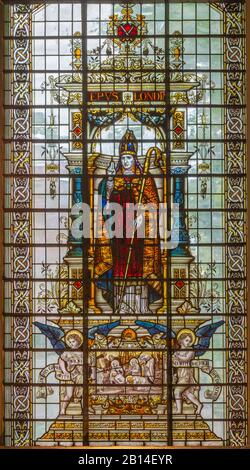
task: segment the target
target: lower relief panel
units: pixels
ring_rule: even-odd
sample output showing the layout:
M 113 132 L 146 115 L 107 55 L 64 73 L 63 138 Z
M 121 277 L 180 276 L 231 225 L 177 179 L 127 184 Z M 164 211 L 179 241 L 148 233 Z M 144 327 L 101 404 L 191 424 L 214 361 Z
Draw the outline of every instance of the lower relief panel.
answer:
M 169 444 L 171 436 L 173 446 L 195 445 L 200 446 L 223 445 L 223 429 L 220 429 L 220 423 L 214 424 L 213 419 L 209 420 L 208 416 L 214 416 L 215 405 L 204 397 L 212 396 L 215 390 L 211 382 L 205 387 L 198 386 L 201 380 L 198 366 L 179 369 L 174 368 L 174 380 L 177 384 L 172 384 L 172 393 L 169 392 L 167 372 L 167 352 L 150 350 L 146 351 L 126 348 L 122 350 L 90 350 L 89 357 L 88 421 L 83 416 L 83 401 L 84 388 L 82 382 L 83 378 L 82 353 L 78 351 L 63 353 L 62 358 L 71 363 L 72 371 L 66 382 L 57 364 L 55 368 L 55 375 L 61 382 L 56 391 L 60 405 L 59 414 L 44 433 L 36 441 L 37 446 L 82 446 L 87 432 L 89 446 L 148 446 L 152 445 L 165 446 Z M 220 395 L 215 397 L 217 401 L 217 416 L 221 415 L 218 410 L 223 410 L 223 403 L 224 389 L 220 390 Z M 47 384 L 45 389 L 41 385 L 37 391 L 37 396 L 42 396 L 42 392 L 52 395 L 52 387 Z M 169 426 L 169 409 L 168 402 L 172 394 L 172 403 L 171 430 Z M 133 349 L 133 343 L 129 344 Z

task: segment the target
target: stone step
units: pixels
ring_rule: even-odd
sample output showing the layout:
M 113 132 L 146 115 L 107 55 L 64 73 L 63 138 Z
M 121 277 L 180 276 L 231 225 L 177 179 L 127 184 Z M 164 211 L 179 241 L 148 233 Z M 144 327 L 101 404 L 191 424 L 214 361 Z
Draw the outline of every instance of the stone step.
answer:
M 114 422 L 111 415 L 110 421 L 106 420 L 92 421 L 89 422 L 89 440 L 92 445 L 104 445 L 101 443 L 108 441 L 110 445 L 122 445 L 121 442 L 140 442 L 142 446 L 149 442 L 157 444 L 167 445 L 167 421 L 156 421 L 154 416 L 152 415 L 153 422 L 146 419 L 142 421 L 128 420 L 124 421 L 120 420 Z M 207 423 L 201 417 L 181 415 L 173 420 L 173 444 L 178 446 L 183 445 L 223 445 L 221 438 L 217 437 L 210 429 Z M 52 424 L 49 429 L 35 444 L 39 446 L 44 445 L 69 445 L 82 445 L 83 439 L 83 423 L 79 416 L 75 417 L 67 417 L 59 419 Z

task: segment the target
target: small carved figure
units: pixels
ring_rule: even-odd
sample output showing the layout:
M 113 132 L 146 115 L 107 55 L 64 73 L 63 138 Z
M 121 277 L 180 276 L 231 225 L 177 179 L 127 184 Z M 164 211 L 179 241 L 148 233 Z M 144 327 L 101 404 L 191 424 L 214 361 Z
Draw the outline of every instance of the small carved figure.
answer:
M 54 351 L 59 355 L 58 363 L 44 368 L 40 373 L 40 383 L 44 384 L 44 379 L 53 371 L 57 379 L 62 382 L 60 398 L 60 414 L 64 415 L 70 402 L 74 398 L 81 402 L 82 407 L 83 385 L 83 336 L 82 332 L 76 329 L 71 329 L 66 334 L 62 328 L 37 322 L 33 324 L 49 339 Z M 121 323 L 117 320 L 116 322 L 99 325 L 93 327 L 88 330 L 88 341 L 96 341 L 97 337 L 106 339 L 109 332 Z M 51 387 L 39 387 L 38 394 L 38 398 L 47 398 L 46 388 L 49 394 L 54 392 Z M 97 345 L 98 348 L 98 340 Z
M 174 376 L 175 384 L 174 393 L 176 408 L 176 413 L 178 414 L 182 413 L 183 404 L 183 400 L 193 404 L 196 408 L 196 414 L 200 414 L 203 406 L 199 399 L 198 394 L 200 388 L 194 376 L 194 367 L 192 367 L 192 362 L 195 357 L 202 356 L 209 348 L 211 339 L 216 330 L 225 322 L 223 321 L 219 321 L 217 322 L 208 324 L 198 328 L 194 331 L 190 329 L 183 329 L 179 331 L 176 338 L 177 350 L 173 354 L 173 365 L 176 369 L 176 372 Z
M 173 354 L 173 366 L 176 367 L 176 385 L 174 389 L 174 394 L 176 406 L 176 413 L 179 414 L 182 412 L 182 405 L 183 399 L 194 404 L 196 407 L 196 413 L 200 414 L 203 405 L 195 395 L 195 391 L 199 391 L 199 387 L 194 377 L 194 369 L 191 365 L 191 361 L 195 358 L 195 351 L 192 347 L 195 341 L 195 335 L 190 329 L 190 332 L 186 331 L 181 331 L 179 335 L 177 335 L 177 343 L 180 349 Z

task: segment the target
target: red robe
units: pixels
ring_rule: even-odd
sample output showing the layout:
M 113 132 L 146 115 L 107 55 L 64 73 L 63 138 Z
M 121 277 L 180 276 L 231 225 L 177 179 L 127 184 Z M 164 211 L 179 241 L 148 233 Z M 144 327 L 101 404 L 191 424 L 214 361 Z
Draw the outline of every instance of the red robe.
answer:
M 117 222 L 123 226 L 123 238 L 119 238 L 113 237 L 111 245 L 112 249 L 113 267 L 113 274 L 114 278 L 124 278 L 128 258 L 130 243 L 131 245 L 131 238 L 126 238 L 126 225 L 132 226 L 134 224 L 135 214 L 126 210 L 126 204 L 131 203 L 135 204 L 136 202 L 130 189 L 129 189 L 131 178 L 129 177 L 124 178 L 125 186 L 127 183 L 127 188 L 123 189 L 120 191 L 112 191 L 110 198 L 110 202 L 120 204 L 123 208 L 123 219 Z M 133 242 L 131 256 L 127 274 L 127 278 L 142 278 L 143 274 L 143 261 L 144 239 L 137 237 L 137 232 L 135 232 L 135 236 Z
M 134 278 L 138 282 L 139 278 L 143 281 L 148 283 L 152 290 L 157 293 L 158 299 L 161 295 L 161 264 L 159 235 L 154 238 L 149 238 L 149 228 L 148 219 L 146 215 L 145 222 L 145 238 L 137 238 L 136 234 L 133 242 L 132 249 L 131 258 L 128 271 L 127 278 Z M 124 237 L 119 239 L 109 239 L 108 234 L 105 233 L 102 216 L 101 217 L 102 228 L 101 233 L 96 240 L 95 257 L 95 276 L 100 287 L 105 290 L 105 283 L 108 290 L 109 276 L 112 272 L 112 278 L 124 279 L 130 243 L 132 239 Z M 114 179 L 114 186 L 109 198 L 110 202 L 116 202 L 122 205 L 125 212 L 125 203 L 131 203 L 138 204 L 142 177 L 140 169 L 136 169 L 132 176 L 125 176 L 121 169 L 116 175 Z M 159 207 L 159 198 L 154 179 L 151 175 L 148 175 L 145 182 L 144 190 L 142 200 L 142 204 L 154 204 Z M 131 224 L 134 223 L 134 215 L 131 210 Z M 157 215 L 156 213 L 154 224 L 158 225 Z M 126 223 L 123 223 L 123 230 L 126 230 Z

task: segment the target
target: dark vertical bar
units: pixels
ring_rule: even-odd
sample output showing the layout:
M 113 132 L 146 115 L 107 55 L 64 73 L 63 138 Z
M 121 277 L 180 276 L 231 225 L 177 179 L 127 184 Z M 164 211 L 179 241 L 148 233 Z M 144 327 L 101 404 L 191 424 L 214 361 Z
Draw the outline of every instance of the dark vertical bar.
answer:
M 245 22 L 245 33 L 246 35 L 244 41 L 245 49 L 246 51 L 246 45 L 250 43 L 250 7 L 249 2 L 244 2 Z M 250 80 L 248 80 L 246 88 L 247 103 L 247 130 L 246 128 L 248 142 L 249 142 L 250 130 L 250 111 L 249 107 L 250 97 Z M 250 303 L 247 301 L 247 344 L 250 345 Z M 250 412 L 250 406 L 248 403 L 247 416 L 247 445 L 250 446 L 250 418 L 249 420 Z M 248 345 L 247 360 L 248 364 L 247 371 L 247 386 L 249 390 L 250 364 L 250 348 Z M 246 76 L 250 77 L 250 64 L 249 55 L 247 59 L 247 51 L 245 59 L 247 71 Z M 250 293 L 250 284 L 249 269 L 247 264 L 246 272 L 247 276 L 247 280 L 246 287 Z M 246 187 L 246 191 L 250 194 L 250 180 L 249 173 L 247 173 Z M 249 228 L 250 222 L 249 202 L 249 195 L 247 203 L 248 205 L 247 222 Z M 248 237 L 246 249 L 250 254 L 250 237 Z M 246 163 L 246 156 L 245 158 L 245 165 Z M 249 164 L 248 166 L 248 172 L 249 170 Z M 248 146 L 249 149 L 249 143 Z
M 171 107 L 170 98 L 170 62 L 169 58 L 170 50 L 169 43 L 170 45 L 169 34 L 169 0 L 165 1 L 165 79 L 166 91 L 165 95 L 166 103 L 166 126 L 165 130 L 166 134 L 166 167 L 167 189 L 167 227 L 168 233 L 170 233 L 171 227 L 171 195 L 172 191 L 171 186 L 171 159 L 170 155 L 171 151 L 170 126 L 170 111 Z M 172 424 L 172 392 L 172 350 L 171 337 L 167 337 L 167 416 L 168 428 L 167 432 L 168 442 L 169 447 L 173 445 L 172 432 L 173 427 Z M 167 325 L 168 331 L 171 331 L 172 327 L 171 307 L 172 285 L 171 260 L 171 250 L 167 249 L 167 278 L 162 281 L 167 283 Z
M 2 138 L 4 135 L 4 109 L 3 107 L 4 99 L 3 95 L 4 91 L 4 61 L 3 57 L 4 51 L 4 6 L 2 1 L 0 1 L 0 24 L 1 28 L 0 43 L 0 111 L 0 150 L 2 157 L 0 160 L 0 180 L 1 188 L 4 188 L 4 173 L 5 151 Z M 4 190 L 0 194 L 0 266 L 0 296 L 1 300 L 0 307 L 0 327 L 2 332 L 5 332 L 4 317 L 4 281 L 3 283 L 4 275 L 4 245 L 3 247 L 4 237 L 3 235 L 4 231 L 4 202 L 3 204 L 4 196 Z M 0 383 L 1 381 L 0 393 L 0 445 L 4 445 L 4 389 L 2 385 L 4 382 L 4 355 L 3 351 L 4 345 L 4 336 L 2 333 L 0 337 L 1 362 L 0 363 Z
M 87 14 L 87 4 L 82 1 L 81 6 L 82 41 L 82 145 L 82 202 L 88 204 L 90 203 L 89 192 L 88 163 L 88 120 L 87 97 Z M 83 423 L 83 445 L 88 447 L 89 441 L 88 405 L 88 303 L 90 287 L 88 264 L 89 239 L 83 238 L 82 242 L 83 244 L 83 261 L 82 265 L 83 275 L 83 385 L 83 401 L 82 405 Z
M 46 47 L 47 37 L 47 30 L 48 26 L 47 21 L 47 9 L 45 5 L 44 10 L 44 32 L 45 34 L 43 44 L 44 42 L 45 66 L 45 102 L 44 106 L 45 120 L 45 147 L 48 151 L 47 142 L 46 144 L 47 136 L 47 132 L 48 126 L 46 109 L 48 102 L 51 103 L 51 99 L 48 100 L 48 91 L 49 87 L 47 83 L 47 63 L 48 59 Z M 48 156 L 46 151 L 44 156 L 45 160 L 45 187 L 44 191 L 45 195 L 44 200 L 45 225 L 44 242 L 45 265 L 46 267 L 48 262 L 48 258 L 47 223 L 47 197 L 51 197 L 46 193 L 49 186 L 47 183 L 49 179 L 48 173 L 46 168 L 47 166 L 47 160 Z M 47 273 L 46 271 L 45 286 L 45 305 L 46 313 L 48 310 L 48 290 L 49 290 Z M 45 410 L 45 418 L 47 422 L 48 416 L 48 403 L 46 403 Z M 48 357 L 48 353 L 47 348 L 45 354 L 46 360 L 46 364 L 49 364 Z M 58 5 L 58 20 L 59 22 L 60 8 Z M 58 129 L 58 136 L 59 142 L 61 136 L 59 131 L 60 127 Z M 58 194 L 60 194 L 60 188 L 58 188 Z M 60 123 L 58 119 L 58 127 Z M 60 206 L 60 198 L 59 200 L 59 208 Z M 58 48 L 57 53 L 58 55 Z M 58 32 L 59 35 L 59 29 Z M 49 136 L 52 137 L 52 135 Z

